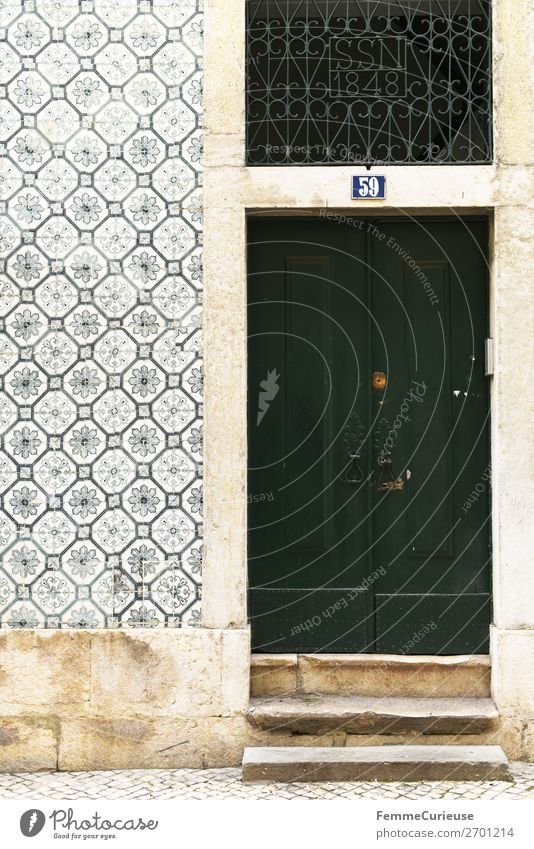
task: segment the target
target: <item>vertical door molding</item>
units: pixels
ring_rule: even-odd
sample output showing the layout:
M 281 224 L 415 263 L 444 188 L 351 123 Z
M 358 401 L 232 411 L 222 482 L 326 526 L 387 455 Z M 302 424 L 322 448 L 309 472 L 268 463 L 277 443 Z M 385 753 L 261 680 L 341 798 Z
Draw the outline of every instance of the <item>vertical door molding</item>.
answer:
M 205 516 L 203 626 L 212 628 L 245 627 L 247 622 L 246 589 L 246 348 L 246 242 L 245 215 L 241 189 L 244 166 L 245 105 L 245 0 L 207 0 L 205 11 L 205 73 L 204 228 L 205 238 L 204 261 L 205 288 L 204 319 L 205 383 L 204 469 Z

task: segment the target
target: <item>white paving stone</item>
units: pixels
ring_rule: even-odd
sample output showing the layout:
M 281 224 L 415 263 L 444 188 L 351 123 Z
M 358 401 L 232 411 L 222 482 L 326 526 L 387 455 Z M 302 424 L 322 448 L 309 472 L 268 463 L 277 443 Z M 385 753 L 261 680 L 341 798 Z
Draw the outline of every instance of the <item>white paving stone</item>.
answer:
M 288 784 L 275 783 L 245 785 L 241 781 L 241 770 L 228 768 L 199 770 L 182 769 L 174 770 L 126 770 L 109 772 L 0 774 L 0 799 L 33 799 L 44 798 L 65 799 L 266 799 L 378 799 L 382 798 L 393 799 L 523 799 L 528 798 L 534 785 L 534 764 L 513 763 L 511 767 L 514 780 L 511 784 L 506 782 L 455 782 L 393 783 L 382 784 L 367 782 L 311 784 L 304 783 Z

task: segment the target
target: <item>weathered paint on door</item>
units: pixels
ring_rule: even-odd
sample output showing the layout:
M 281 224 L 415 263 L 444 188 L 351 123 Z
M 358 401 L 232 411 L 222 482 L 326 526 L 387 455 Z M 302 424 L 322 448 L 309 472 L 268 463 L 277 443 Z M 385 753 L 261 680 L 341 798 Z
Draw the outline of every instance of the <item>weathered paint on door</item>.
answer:
M 446 654 L 487 651 L 490 610 L 489 459 L 489 411 L 483 352 L 488 320 L 487 225 L 481 220 L 354 219 L 348 224 L 335 219 L 260 219 L 249 222 L 249 490 L 248 495 L 250 612 L 254 651 L 374 652 Z

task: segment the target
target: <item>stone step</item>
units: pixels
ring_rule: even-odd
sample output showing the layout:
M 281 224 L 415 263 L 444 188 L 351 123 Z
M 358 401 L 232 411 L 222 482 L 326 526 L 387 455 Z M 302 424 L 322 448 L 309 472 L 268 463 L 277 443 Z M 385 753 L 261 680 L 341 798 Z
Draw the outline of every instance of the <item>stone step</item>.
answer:
M 287 782 L 374 781 L 384 782 L 395 781 L 412 782 L 431 781 L 512 781 L 506 756 L 500 746 L 467 746 L 457 745 L 443 746 L 393 745 L 380 746 L 325 748 L 319 747 L 296 748 L 292 747 L 267 747 L 245 748 L 243 757 L 242 778 L 246 782 L 261 781 Z
M 448 657 L 357 654 L 255 654 L 251 660 L 251 696 L 280 695 L 294 693 L 319 693 L 336 695 L 418 697 L 455 697 L 478 698 L 489 697 L 491 669 L 489 656 L 483 655 L 452 656 Z
M 335 731 L 350 734 L 384 734 L 391 735 L 414 731 L 424 734 L 482 734 L 495 728 L 498 722 L 498 712 L 491 699 L 439 698 L 366 698 L 354 696 L 292 695 L 284 697 L 255 697 L 251 699 L 248 715 L 250 723 L 257 728 L 273 731 L 306 734 L 322 734 Z

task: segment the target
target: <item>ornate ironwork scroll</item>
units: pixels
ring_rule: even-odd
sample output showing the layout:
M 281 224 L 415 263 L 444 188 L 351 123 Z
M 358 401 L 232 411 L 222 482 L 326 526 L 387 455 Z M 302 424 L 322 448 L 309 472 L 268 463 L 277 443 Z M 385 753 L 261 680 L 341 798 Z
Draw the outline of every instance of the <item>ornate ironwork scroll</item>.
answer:
M 249 165 L 341 164 L 483 164 L 492 160 L 491 63 L 491 0 L 282 0 L 247 0 L 247 159 Z

